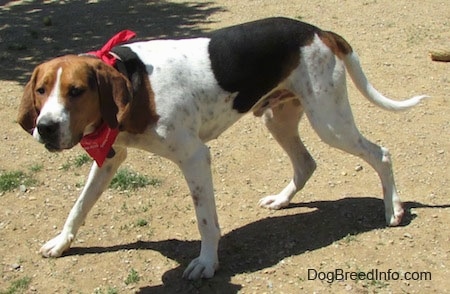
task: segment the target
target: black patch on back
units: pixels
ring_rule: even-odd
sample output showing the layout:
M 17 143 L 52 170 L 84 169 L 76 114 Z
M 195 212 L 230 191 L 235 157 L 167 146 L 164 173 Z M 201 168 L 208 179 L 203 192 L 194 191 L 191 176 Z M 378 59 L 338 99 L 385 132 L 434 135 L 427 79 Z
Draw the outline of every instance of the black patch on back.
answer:
M 242 113 L 249 111 L 256 102 L 286 78 L 299 63 L 300 47 L 310 43 L 315 33 L 320 31 L 317 27 L 295 20 L 281 17 L 264 19 L 217 30 L 208 35 L 211 39 L 209 46 L 209 51 L 213 72 L 220 86 L 228 92 L 239 92 L 233 103 L 233 108 Z

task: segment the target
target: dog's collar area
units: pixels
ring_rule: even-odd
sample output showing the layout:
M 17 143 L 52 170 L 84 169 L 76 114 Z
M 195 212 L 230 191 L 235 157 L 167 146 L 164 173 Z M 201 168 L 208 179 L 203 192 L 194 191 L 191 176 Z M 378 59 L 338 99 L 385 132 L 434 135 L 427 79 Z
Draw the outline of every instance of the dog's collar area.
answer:
M 111 129 L 106 123 L 104 123 L 92 133 L 85 136 L 81 139 L 80 144 L 85 150 L 96 162 L 99 167 L 101 167 L 106 159 L 114 156 L 115 152 L 112 147 L 119 132 L 118 128 Z M 111 51 L 113 47 L 128 41 L 136 36 L 134 32 L 127 30 L 123 30 L 111 38 L 100 50 L 88 52 L 86 55 L 91 55 L 97 57 L 105 63 L 116 68 L 117 70 L 121 72 L 125 71 L 125 75 L 127 75 L 125 66 L 118 55 Z
M 87 54 L 95 56 L 102 60 L 105 63 L 111 66 L 115 66 L 117 59 L 117 55 L 111 52 L 112 48 L 116 46 L 124 43 L 130 40 L 136 36 L 135 32 L 128 30 L 123 30 L 118 33 L 111 38 L 100 50 L 88 52 Z
M 114 64 L 112 64 L 113 67 L 125 76 L 128 76 L 128 74 L 122 58 L 116 53 L 112 51 L 110 51 L 109 54 L 110 55 L 114 58 Z

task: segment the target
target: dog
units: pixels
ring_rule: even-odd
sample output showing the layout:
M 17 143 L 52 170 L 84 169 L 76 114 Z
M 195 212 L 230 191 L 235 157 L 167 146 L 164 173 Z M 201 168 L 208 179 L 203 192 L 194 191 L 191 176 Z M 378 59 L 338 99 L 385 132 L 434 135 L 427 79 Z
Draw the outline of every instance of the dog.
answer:
M 98 52 L 58 57 L 36 67 L 25 87 L 19 108 L 18 123 L 51 152 L 72 148 L 80 142 L 95 160 L 90 171 L 86 184 L 71 211 L 60 234 L 45 244 L 40 251 L 44 257 L 59 257 L 69 247 L 89 211 L 105 189 L 120 165 L 126 159 L 128 147 L 141 149 L 168 158 L 179 166 L 185 178 L 193 200 L 201 241 L 200 254 L 186 268 L 182 276 L 187 279 L 212 278 L 219 265 L 218 248 L 220 232 L 214 197 L 210 152 L 205 143 L 217 137 L 245 114 L 250 112 L 262 118 L 269 131 L 289 156 L 294 170 L 292 180 L 280 193 L 262 198 L 258 205 L 272 210 L 287 207 L 294 195 L 303 187 L 316 168 L 315 162 L 300 139 L 297 126 L 304 112 L 313 128 L 325 143 L 359 157 L 371 165 L 379 175 L 383 189 L 386 223 L 390 226 L 398 226 L 404 213 L 396 188 L 388 150 L 373 143 L 362 136 L 355 125 L 347 95 L 346 71 L 362 95 L 379 107 L 393 111 L 409 109 L 427 96 L 417 96 L 401 101 L 395 101 L 384 96 L 369 83 L 360 65 L 358 57 L 347 41 L 337 34 L 297 20 L 275 17 L 251 22 L 220 29 L 196 38 L 157 40 L 121 43 L 113 42 Z

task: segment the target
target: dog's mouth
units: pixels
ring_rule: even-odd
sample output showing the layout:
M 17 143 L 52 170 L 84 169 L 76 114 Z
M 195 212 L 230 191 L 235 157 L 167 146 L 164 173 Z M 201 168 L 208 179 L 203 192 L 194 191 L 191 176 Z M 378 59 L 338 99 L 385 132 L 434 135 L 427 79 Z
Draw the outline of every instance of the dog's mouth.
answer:
M 61 152 L 61 151 L 73 148 L 76 144 L 78 144 L 81 139 L 82 135 L 80 135 L 78 139 L 79 140 L 72 141 L 65 143 L 59 141 L 61 140 L 48 140 L 41 138 L 38 141 L 43 144 L 44 144 L 45 148 L 50 152 Z
M 43 144 L 48 151 L 53 152 L 60 152 L 65 148 L 62 148 L 58 145 L 57 145 L 53 143 L 47 142 Z
M 36 130 L 33 133 L 33 135 L 38 142 L 44 145 L 46 149 L 50 152 L 60 152 L 66 149 L 70 149 L 74 147 L 74 146 L 78 144 L 83 136 L 84 135 L 80 134 L 74 138 L 69 138 L 63 139 L 61 135 L 59 134 L 53 134 L 44 136 L 41 134 Z

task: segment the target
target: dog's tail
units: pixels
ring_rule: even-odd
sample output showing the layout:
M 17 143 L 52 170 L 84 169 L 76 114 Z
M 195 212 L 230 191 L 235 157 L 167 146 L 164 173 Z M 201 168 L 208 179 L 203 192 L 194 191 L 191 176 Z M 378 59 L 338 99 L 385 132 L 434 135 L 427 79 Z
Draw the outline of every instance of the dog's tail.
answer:
M 401 101 L 393 100 L 385 96 L 375 89 L 368 80 L 363 71 L 360 64 L 358 56 L 355 52 L 350 52 L 342 56 L 345 65 L 348 72 L 354 83 L 360 92 L 370 101 L 376 105 L 387 110 L 396 111 L 406 110 L 407 109 L 418 104 L 422 99 L 430 97 L 426 95 L 415 96 L 405 100 Z

